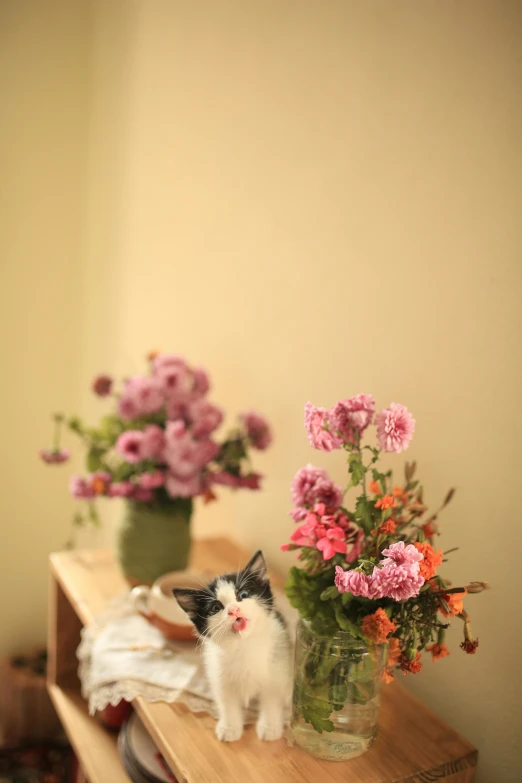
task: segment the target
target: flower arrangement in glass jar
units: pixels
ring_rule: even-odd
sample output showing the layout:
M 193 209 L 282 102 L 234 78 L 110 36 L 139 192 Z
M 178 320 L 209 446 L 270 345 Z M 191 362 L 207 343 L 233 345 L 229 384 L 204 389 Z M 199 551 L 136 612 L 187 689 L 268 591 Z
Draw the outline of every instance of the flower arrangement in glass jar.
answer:
M 416 463 L 405 464 L 403 482 L 394 481 L 392 471 L 379 471 L 380 452 L 401 453 L 409 446 L 416 422 L 405 406 L 395 403 L 375 414 L 374 396 L 362 394 L 337 402 L 330 411 L 306 403 L 305 424 L 311 446 L 322 451 L 343 450 L 347 456 L 349 481 L 344 490 L 333 482 L 325 470 L 308 465 L 297 472 L 292 484 L 293 516 L 296 526 L 283 550 L 299 550 L 300 567 L 292 567 L 286 587 L 287 596 L 310 629 L 322 638 L 348 634 L 363 645 L 387 645 L 387 655 L 377 677 L 388 684 L 398 669 L 404 674 L 421 672 L 421 652 L 427 650 L 434 662 L 449 655 L 444 636 L 450 619 L 457 617 L 463 621 L 464 638 L 461 647 L 466 653 L 475 654 L 479 641 L 472 636 L 469 616 L 463 602 L 469 594 L 481 592 L 488 585 L 481 581 L 454 588 L 438 571 L 447 553 L 435 547 L 439 514 L 449 503 L 455 491 L 451 489 L 437 510 L 430 515 L 424 502 L 423 489 L 416 477 Z M 302 693 L 312 693 L 314 683 L 323 688 L 321 697 L 304 699 L 299 707 L 306 721 L 319 732 L 334 730 L 334 710 L 340 709 L 350 696 L 356 701 L 364 696 L 363 682 L 346 674 L 347 668 L 340 658 L 330 658 L 328 678 L 318 679 L 310 658 L 300 674 L 308 681 Z M 363 437 L 372 423 L 376 428 L 377 445 L 363 443 Z M 348 508 L 345 500 L 348 489 L 358 490 L 353 507 Z M 336 682 L 336 693 L 326 687 L 329 679 Z M 335 676 L 335 666 L 344 666 L 343 675 Z M 338 683 L 344 683 L 341 697 Z

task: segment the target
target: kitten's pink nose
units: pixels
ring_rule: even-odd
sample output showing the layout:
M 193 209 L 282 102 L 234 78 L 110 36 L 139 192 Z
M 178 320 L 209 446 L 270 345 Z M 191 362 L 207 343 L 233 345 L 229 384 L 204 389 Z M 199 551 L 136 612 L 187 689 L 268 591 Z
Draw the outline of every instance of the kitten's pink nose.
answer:
M 228 608 L 228 615 L 230 616 L 239 617 L 240 613 L 240 609 L 238 606 L 234 605 Z

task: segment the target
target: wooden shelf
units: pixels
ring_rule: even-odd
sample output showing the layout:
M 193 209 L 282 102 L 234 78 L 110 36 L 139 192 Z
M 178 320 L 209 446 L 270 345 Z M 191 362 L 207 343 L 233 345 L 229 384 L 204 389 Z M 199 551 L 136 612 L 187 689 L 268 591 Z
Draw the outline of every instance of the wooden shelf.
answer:
M 132 703 L 166 761 L 181 783 L 268 783 L 344 783 L 348 779 L 374 783 L 425 783 L 436 780 L 451 783 L 473 783 L 478 751 L 398 683 L 383 689 L 379 735 L 371 750 L 363 756 L 344 763 L 325 762 L 312 758 L 296 747 L 289 748 L 285 740 L 267 743 L 258 741 L 253 727 L 247 727 L 241 741 L 231 744 L 218 742 L 214 733 L 214 721 L 209 715 L 192 713 L 180 704 L 148 703 L 139 697 Z M 79 694 L 76 654 L 82 624 L 90 624 L 110 599 L 128 589 L 109 552 L 105 551 L 77 551 L 51 555 L 51 590 L 49 632 L 49 689 L 65 728 L 90 783 L 110 783 L 128 780 L 117 755 L 115 739 L 89 716 Z M 198 540 L 194 545 L 192 563 L 195 568 L 217 574 L 233 570 L 250 555 L 228 539 Z
M 132 783 L 124 769 L 118 753 L 117 742 L 117 735 L 106 730 L 94 719 L 88 713 L 87 705 L 79 693 L 73 689 L 63 689 L 57 685 L 50 684 L 48 688 L 53 703 L 68 737 L 80 762 L 89 783 Z

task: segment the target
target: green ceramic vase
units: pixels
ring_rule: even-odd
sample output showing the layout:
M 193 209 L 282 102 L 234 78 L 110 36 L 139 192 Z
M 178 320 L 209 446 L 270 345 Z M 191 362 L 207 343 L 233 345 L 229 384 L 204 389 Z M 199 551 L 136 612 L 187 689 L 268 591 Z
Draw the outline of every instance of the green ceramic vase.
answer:
M 125 577 L 130 584 L 151 584 L 160 576 L 170 571 L 184 570 L 188 564 L 191 547 L 191 519 L 193 506 L 192 499 L 179 498 L 166 503 L 151 505 L 127 501 L 123 516 L 120 521 L 117 538 L 117 555 L 119 563 Z

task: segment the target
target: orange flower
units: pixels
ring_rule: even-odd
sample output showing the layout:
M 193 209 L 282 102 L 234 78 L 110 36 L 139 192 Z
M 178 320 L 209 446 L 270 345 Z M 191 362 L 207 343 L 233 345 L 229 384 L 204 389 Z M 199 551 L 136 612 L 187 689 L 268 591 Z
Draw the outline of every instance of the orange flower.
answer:
M 380 485 L 381 484 L 377 481 L 372 481 L 369 485 L 369 491 L 374 494 L 377 495 L 381 495 L 382 493 Z
M 392 668 L 390 667 L 386 667 L 383 671 L 382 676 L 381 678 L 385 685 L 386 684 L 390 684 L 394 679 L 394 673 Z
M 417 652 L 416 656 L 411 660 L 407 657 L 406 653 L 402 655 L 400 661 L 400 667 L 404 675 L 408 673 L 419 673 L 422 669 L 422 663 L 420 660 L 420 652 Z
M 160 351 L 156 350 L 151 350 L 147 355 L 146 357 L 149 362 L 152 362 L 160 353 Z
M 417 550 L 423 555 L 423 559 L 419 563 L 420 573 L 426 581 L 432 578 L 436 572 L 436 567 L 442 563 L 443 555 L 442 550 L 435 551 L 431 545 L 425 542 L 421 543 L 417 542 L 413 544 Z
M 399 660 L 401 656 L 401 652 L 399 644 L 399 639 L 394 637 L 388 640 L 388 655 L 387 664 L 389 667 L 398 664 Z
M 434 536 L 437 532 L 437 530 L 433 526 L 432 522 L 427 522 L 426 524 L 422 526 L 422 529 L 424 534 L 426 538 L 430 538 Z
M 395 520 L 389 519 L 380 526 L 379 531 L 380 534 L 391 534 L 393 535 L 396 531 L 396 525 Z
M 369 640 L 378 643 L 385 643 L 387 636 L 397 630 L 396 624 L 390 621 L 384 610 L 380 607 L 375 613 L 365 616 L 361 624 L 361 629 L 365 637 Z
M 375 508 L 380 508 L 384 510 L 397 506 L 397 504 L 393 497 L 389 495 L 385 495 L 378 498 L 375 504 Z
M 109 482 L 99 475 L 95 475 L 92 479 L 91 484 L 91 488 L 95 495 L 102 495 L 106 494 L 109 486 Z
M 203 503 L 206 505 L 216 500 L 217 500 L 217 495 L 210 489 L 204 493 L 202 497 L 203 497 Z
M 441 607 L 440 608 L 441 613 L 446 617 L 453 617 L 463 612 L 463 599 L 467 594 L 467 590 L 464 591 L 450 594 L 446 593 L 442 594 L 442 598 L 445 600 L 449 607 L 449 613 L 445 608 Z
M 404 505 L 408 499 L 408 494 L 403 488 L 399 486 L 395 486 L 392 490 L 392 496 L 397 499 L 400 503 Z
M 446 645 L 437 643 L 431 645 L 426 648 L 428 652 L 432 653 L 433 662 L 434 662 L 449 655 L 450 654 L 449 650 Z

